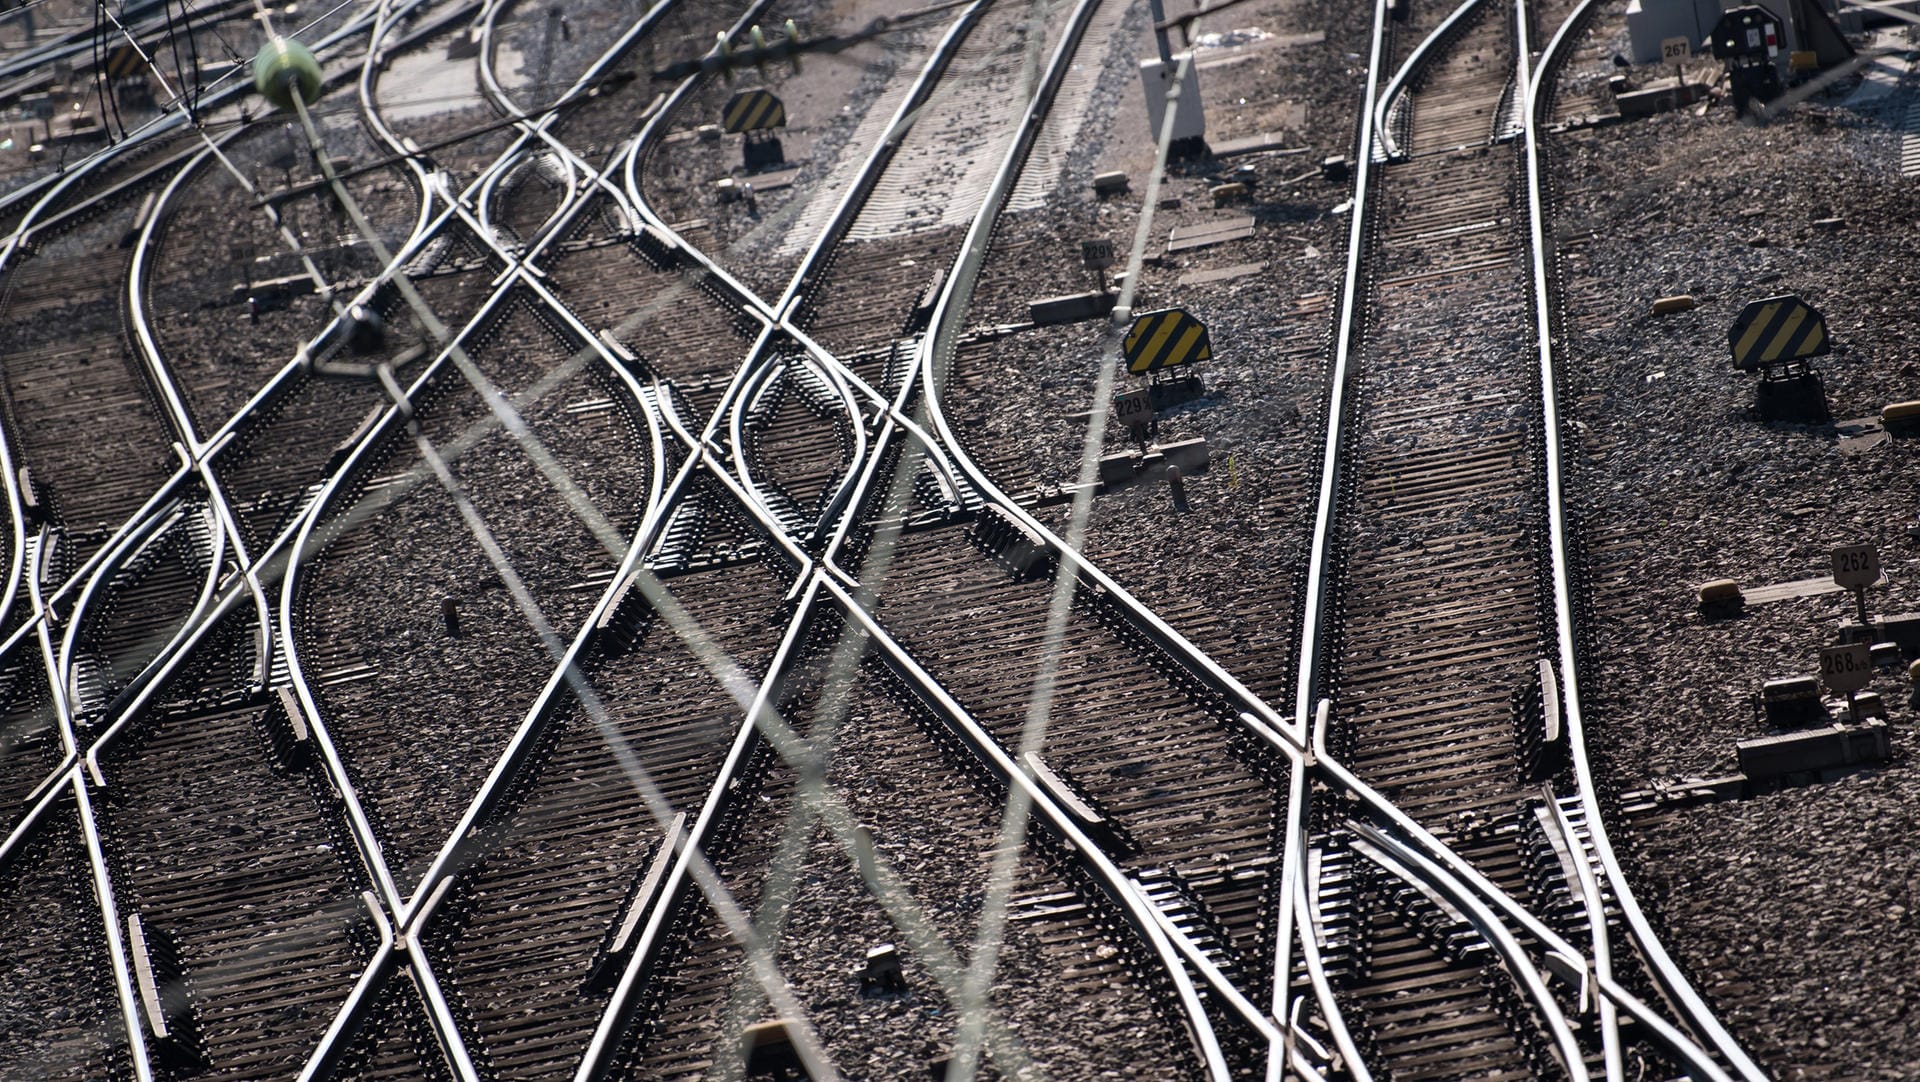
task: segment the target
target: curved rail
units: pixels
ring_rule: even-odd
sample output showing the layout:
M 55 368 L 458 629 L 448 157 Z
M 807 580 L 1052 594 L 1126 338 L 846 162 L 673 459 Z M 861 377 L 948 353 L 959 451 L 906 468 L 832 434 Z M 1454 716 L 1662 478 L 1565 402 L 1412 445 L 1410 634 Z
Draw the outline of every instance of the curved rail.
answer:
M 887 134 L 863 165 L 859 179 L 845 192 L 828 226 L 815 238 L 781 299 L 769 313 L 756 298 L 675 233 L 652 210 L 638 186 L 638 163 L 653 126 L 636 141 L 628 155 L 627 182 L 630 194 L 649 224 L 730 287 L 736 296 L 750 303 L 764 317 L 778 311 L 781 327 L 804 345 L 814 362 L 826 362 L 824 374 L 860 387 L 867 397 L 878 402 L 889 414 L 885 431 L 891 432 L 898 420 L 902 429 L 918 436 L 931 452 L 933 448 L 916 426 L 896 416 L 903 402 L 890 403 L 879 392 L 868 386 L 788 321 L 791 315 L 803 302 L 817 268 L 848 227 L 900 141 L 901 133 L 931 89 L 932 82 L 946 62 L 944 57 L 978 16 L 984 5 L 975 4 L 953 25 L 890 124 Z M 1172 942 L 1166 941 L 1152 916 L 1116 867 L 1101 867 L 1103 859 L 1051 803 L 974 723 L 923 674 L 913 682 L 941 701 L 941 713 L 964 733 L 971 727 L 981 742 L 969 741 L 999 775 L 1014 779 L 1008 782 L 1035 800 L 1052 826 L 1068 828 L 1061 835 L 1090 862 L 1092 871 L 1155 950 L 1178 987 L 1184 988 L 1183 997 L 1211 1072 L 1221 1078 L 1224 1067 L 1211 1027 L 1189 984 Z M 672 897 L 685 888 L 685 879 L 695 873 L 700 840 L 711 830 L 709 812 L 721 807 L 757 723 L 753 713 L 766 707 L 757 702 L 737 737 L 734 752 L 719 777 L 662 896 Z M 919 668 L 869 617 L 841 582 L 852 580 L 836 568 L 824 568 L 821 574 L 835 573 L 833 578 L 816 578 L 841 599 L 841 605 L 887 653 L 910 680 Z M 715 412 L 715 421 L 726 415 L 739 447 L 741 406 L 770 373 L 749 370 L 763 363 L 765 335 Z M 622 1012 L 638 972 L 642 972 L 660 943 L 656 928 L 672 907 L 663 905 L 655 907 L 648 929 L 634 953 L 617 995 L 621 996 L 602 1031 L 609 1038 L 619 1027 L 614 1015 Z M 846 519 L 836 515 L 835 504 L 859 504 L 856 485 L 863 487 L 882 455 L 879 444 L 872 453 L 864 450 L 854 458 L 863 468 L 851 472 L 841 487 L 843 494 L 830 503 L 821 523 L 838 520 L 835 543 L 844 535 Z M 1056 84 L 1096 5 L 1089 1 L 1078 7 L 1070 29 L 1057 51 L 1049 85 Z M 585 1078 L 603 1068 L 605 1053 L 591 1050 L 578 1077 Z M 755 515 L 770 532 L 781 528 L 763 505 L 756 505 Z M 795 628 L 811 618 L 812 601 L 804 601 L 795 618 Z M 678 93 L 655 117 L 655 125 L 671 112 L 678 100 Z M 865 434 L 850 399 L 842 397 L 855 421 L 855 432 Z M 1008 160 L 1017 164 L 1031 138 L 1030 133 Z M 1044 118 L 1045 102 L 1034 105 L 1030 116 Z M 1215 990 L 1230 1002 L 1238 995 L 1223 986 Z M 1246 1021 L 1257 1028 L 1271 1024 L 1251 1016 Z M 751 485 L 750 474 L 741 461 L 742 480 Z M 910 378 L 902 396 L 910 393 L 913 382 Z M 844 396 L 849 392 L 841 385 L 836 389 Z M 596 1050 L 600 1048 L 601 1034 L 596 1034 Z M 778 673 L 783 665 L 776 663 L 772 671 Z M 807 598 L 815 596 L 811 586 Z
M 1298 715 L 1304 724 L 1309 704 L 1316 702 L 1323 659 L 1327 568 L 1330 561 L 1335 500 L 1344 474 L 1343 436 L 1349 407 L 1347 391 L 1352 377 L 1353 350 L 1358 339 L 1358 311 L 1366 290 L 1363 253 L 1376 211 L 1367 196 L 1371 187 L 1371 165 L 1376 156 L 1364 145 L 1358 158 L 1355 213 L 1350 236 L 1347 282 L 1337 338 L 1329 415 L 1329 432 L 1323 458 L 1321 492 L 1310 559 L 1310 583 L 1299 675 Z M 1548 948 L 1561 954 L 1573 949 L 1516 904 L 1506 900 L 1464 862 L 1431 865 L 1423 858 L 1417 867 L 1403 867 L 1402 871 L 1442 874 L 1492 902 Z M 1475 0 L 1468 0 L 1423 44 L 1397 76 L 1388 97 L 1416 71 L 1414 61 L 1429 54 L 1433 45 L 1471 12 Z M 1319 748 L 1318 765 L 1330 781 L 1358 796 L 1372 791 Z M 1562 641 L 1570 643 L 1562 546 L 1556 532 L 1555 559 L 1561 586 L 1557 607 Z M 1625 1006 L 1625 998 L 1606 972 L 1600 972 L 1601 1010 L 1609 1023 L 1615 1006 Z M 1523 69 L 1530 57 L 1526 40 L 1526 11 L 1522 0 L 1515 9 Z M 1538 183 L 1531 190 L 1536 265 L 1541 257 Z M 1386 131 L 1387 101 L 1383 98 L 1370 117 L 1379 139 L 1389 139 Z M 1597 818 L 1590 778 L 1582 770 L 1580 791 L 1590 818 Z M 1540 75 L 1528 82 L 1529 148 L 1536 137 L 1532 106 Z M 1594 944 L 1594 962 L 1604 970 L 1610 949 L 1601 931 Z M 1679 1058 L 1692 1064 L 1704 1060 L 1696 1048 L 1684 1047 Z M 1561 514 L 1557 484 L 1551 494 L 1553 516 L 1557 532 Z M 1559 62 L 1558 52 L 1552 51 L 1541 63 L 1542 74 Z M 1374 804 L 1378 813 L 1391 808 L 1375 795 L 1362 803 Z M 1546 387 L 1548 418 L 1553 417 L 1551 382 Z M 1610 1071 L 1618 1071 L 1616 1049 L 1608 1057 Z M 1626 1009 L 1637 1017 L 1644 1015 L 1644 1007 Z M 1615 1049 L 1617 1038 L 1608 1038 L 1608 1049 Z M 1706 1077 L 1720 1077 L 1716 1067 Z
M 58 193 L 46 189 L 62 189 L 99 165 L 191 122 L 184 110 L 174 109 L 151 119 L 109 146 L 96 151 L 61 172 L 41 177 L 0 196 L 0 214 L 26 200 L 36 198 L 35 209 L 43 208 L 47 197 Z M 317 56 L 362 31 L 371 15 L 363 10 L 338 28 L 310 45 Z M 204 113 L 216 106 L 232 104 L 254 92 L 250 80 L 214 89 L 203 95 L 197 111 Z M 17 239 L 25 227 L 21 226 L 10 240 Z M 332 85 L 338 77 L 326 78 L 325 85 Z M 410 6 L 416 6 L 428 0 L 411 0 Z M 6 262 L 0 255 L 0 267 Z
M 1692 1030 L 1706 1039 L 1745 1079 L 1760 1080 L 1765 1076 L 1708 1008 L 1661 943 L 1633 893 L 1606 831 L 1588 752 L 1579 690 L 1578 661 L 1564 501 L 1554 342 L 1556 281 L 1548 263 L 1540 131 L 1548 124 L 1552 95 L 1541 93 L 1545 80 L 1556 77 L 1566 58 L 1570 40 L 1595 9 L 1595 0 L 1581 0 L 1550 40 L 1526 88 L 1524 148 L 1529 206 L 1535 329 L 1543 403 L 1546 464 L 1558 672 L 1569 748 L 1592 848 L 1605 873 L 1606 881 L 1638 947 L 1663 992 L 1683 1011 Z M 1603 950 L 1604 920 L 1595 921 L 1596 956 Z
M 1413 78 L 1431 58 L 1431 53 L 1447 44 L 1482 0 L 1465 0 L 1420 42 L 1392 78 L 1376 104 L 1374 122 L 1382 154 L 1389 160 L 1399 160 L 1405 156 L 1395 137 L 1390 118 L 1395 108 L 1399 106 Z

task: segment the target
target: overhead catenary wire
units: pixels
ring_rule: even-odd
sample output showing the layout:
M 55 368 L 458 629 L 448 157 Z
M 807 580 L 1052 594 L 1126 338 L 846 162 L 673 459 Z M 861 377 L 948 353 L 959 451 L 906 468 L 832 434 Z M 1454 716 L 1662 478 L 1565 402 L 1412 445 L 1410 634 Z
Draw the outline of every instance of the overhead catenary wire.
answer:
M 833 810 L 833 804 L 822 804 L 828 813 L 832 815 L 841 821 L 845 821 L 845 817 L 843 817 L 843 808 L 841 808 L 841 811 L 837 811 Z M 876 882 L 877 888 L 882 888 L 885 886 L 885 882 Z M 496 401 L 500 398 L 494 395 L 490 401 Z M 314 131 L 311 128 L 311 123 L 309 123 L 309 134 Z M 318 156 L 324 161 L 324 153 Z M 885 894 L 885 890 L 879 890 L 880 894 Z M 229 170 L 231 166 L 232 168 L 232 163 L 227 163 Z M 505 423 L 505 418 L 501 418 L 501 422 Z M 369 240 L 374 240 L 374 238 L 369 238 Z M 298 240 L 296 240 L 296 244 L 298 244 Z M 516 435 L 516 439 L 518 439 L 518 435 Z M 480 524 L 480 526 L 484 526 L 484 524 Z M 803 757 L 803 763 L 804 761 L 804 755 Z M 390 259 L 387 260 L 390 261 Z M 599 533 L 599 531 L 596 532 Z M 478 535 L 478 533 L 475 534 Z M 664 602 L 661 603 L 664 604 Z M 710 656 L 710 654 L 707 655 Z M 824 790 L 821 791 L 824 792 Z
M 1124 332 L 1120 320 L 1130 313 L 1152 232 L 1154 218 L 1179 115 L 1178 93 L 1194 58 L 1190 50 L 1182 55 L 1170 85 L 1165 113 L 1127 264 L 1126 279 L 1099 348 L 1101 362 L 1091 400 L 1065 542 L 1076 552 L 1084 546 L 1091 517 L 1092 501 Z M 1002 829 L 973 948 L 954 1060 L 956 1082 L 971 1082 L 978 1065 L 981 1020 L 1001 949 L 1013 873 L 1013 855 L 1020 847 L 1031 813 L 1031 802 L 1023 789 L 1013 788 L 1004 809 Z M 1057 573 L 1041 648 L 1042 663 L 1036 674 L 1018 744 L 1019 758 L 1042 755 L 1071 609 L 1078 582 L 1076 574 Z
M 566 494 L 577 512 L 590 511 L 590 525 L 603 542 L 620 540 L 604 521 L 592 522 L 597 514 L 558 464 L 533 435 L 503 397 L 486 380 L 404 276 L 396 267 L 392 280 L 437 340 L 449 343 L 448 356 L 486 398 L 500 423 L 508 428 L 550 480 Z M 791 1013 L 800 1032 L 801 1053 L 820 1080 L 836 1077 L 806 1025 L 767 948 L 759 944 L 748 923 L 704 858 L 695 852 L 693 866 L 694 877 L 748 954 L 754 970 L 772 1001 Z M 357 203 L 333 173 L 322 140 L 297 89 L 290 97 L 307 133 L 312 150 L 355 226 L 374 248 L 381 261 L 391 267 L 393 260 L 358 208 Z M 706 636 L 689 620 L 672 618 L 676 607 L 661 589 L 657 597 L 643 585 L 642 590 L 677 630 L 686 632 L 700 657 L 712 659 L 718 653 L 708 641 L 704 650 L 699 648 Z M 523 590 L 514 592 L 516 603 L 523 605 L 523 615 L 538 628 L 545 623 Z M 471 516 L 467 520 L 491 555 L 501 551 L 484 528 L 484 522 Z M 595 722 L 611 730 L 602 710 Z M 652 786 L 640 785 L 644 776 L 628 773 L 644 791 Z M 435 470 L 444 486 L 452 475 Z M 571 683 L 579 678 L 570 667 L 566 676 Z M 672 815 L 669 808 L 658 808 L 657 815 Z

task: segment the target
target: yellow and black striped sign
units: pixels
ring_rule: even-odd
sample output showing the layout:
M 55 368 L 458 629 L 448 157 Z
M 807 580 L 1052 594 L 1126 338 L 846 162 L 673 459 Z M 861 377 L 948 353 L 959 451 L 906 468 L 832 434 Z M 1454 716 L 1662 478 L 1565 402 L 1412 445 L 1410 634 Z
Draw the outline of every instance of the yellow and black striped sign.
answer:
M 115 47 L 108 52 L 103 66 L 109 79 L 122 79 L 139 73 L 145 63 L 138 49 L 131 44 L 122 44 Z
M 737 92 L 725 106 L 723 129 L 730 134 L 784 127 L 786 123 L 784 107 L 780 100 L 770 92 L 762 88 Z
M 1211 346 L 1208 331 L 1202 323 L 1181 307 L 1142 314 L 1136 318 L 1123 342 L 1123 350 L 1131 374 L 1143 374 L 1192 362 L 1211 359 Z
M 1728 341 L 1734 364 L 1737 368 L 1750 369 L 1788 363 L 1826 354 L 1831 350 L 1822 314 L 1796 296 L 1783 295 L 1748 303 L 1729 328 Z

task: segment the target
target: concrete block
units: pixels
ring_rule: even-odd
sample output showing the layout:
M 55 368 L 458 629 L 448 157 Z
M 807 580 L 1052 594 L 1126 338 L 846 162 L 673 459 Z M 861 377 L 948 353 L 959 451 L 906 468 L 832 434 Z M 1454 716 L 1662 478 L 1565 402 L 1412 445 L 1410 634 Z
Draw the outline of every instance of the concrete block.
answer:
M 1029 320 L 1038 325 L 1061 324 L 1103 318 L 1112 311 L 1117 297 L 1112 293 L 1098 290 L 1031 301 L 1029 305 Z

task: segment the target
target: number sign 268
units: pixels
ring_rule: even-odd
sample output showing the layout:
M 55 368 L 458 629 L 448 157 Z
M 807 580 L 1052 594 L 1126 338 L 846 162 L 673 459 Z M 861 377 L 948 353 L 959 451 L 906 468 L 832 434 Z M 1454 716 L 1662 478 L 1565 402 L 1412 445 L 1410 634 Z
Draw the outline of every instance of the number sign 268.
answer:
M 1820 667 L 1822 679 L 1830 689 L 1839 692 L 1851 692 L 1867 686 L 1873 675 L 1870 650 L 1864 643 L 1823 648 L 1820 653 Z

